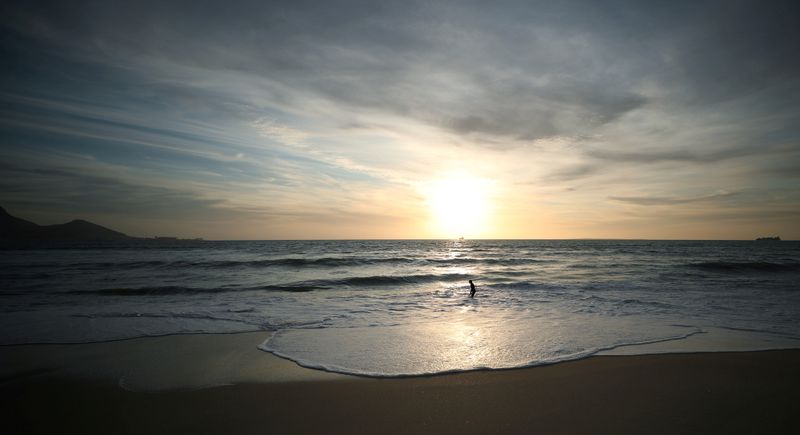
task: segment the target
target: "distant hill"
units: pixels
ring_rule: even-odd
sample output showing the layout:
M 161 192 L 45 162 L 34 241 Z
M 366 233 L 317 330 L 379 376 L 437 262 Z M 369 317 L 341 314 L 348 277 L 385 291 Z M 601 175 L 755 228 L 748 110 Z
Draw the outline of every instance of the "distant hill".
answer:
M 43 226 L 13 216 L 0 206 L 0 240 L 5 241 L 103 241 L 136 239 L 127 235 L 84 220 L 74 220 L 68 223 Z

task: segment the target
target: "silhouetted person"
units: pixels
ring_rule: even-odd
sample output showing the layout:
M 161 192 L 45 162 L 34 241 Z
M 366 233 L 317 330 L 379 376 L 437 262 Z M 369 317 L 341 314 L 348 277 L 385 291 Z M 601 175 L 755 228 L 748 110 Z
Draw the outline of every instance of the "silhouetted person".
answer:
M 472 280 L 469 280 L 470 287 L 471 289 L 470 294 L 470 298 L 474 298 L 474 296 L 476 292 L 476 288 Z

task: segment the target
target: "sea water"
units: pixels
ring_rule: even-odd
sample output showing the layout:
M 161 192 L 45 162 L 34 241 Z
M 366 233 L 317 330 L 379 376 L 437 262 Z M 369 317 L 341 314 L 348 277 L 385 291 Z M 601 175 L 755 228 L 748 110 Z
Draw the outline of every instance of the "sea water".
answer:
M 693 350 L 731 350 L 800 347 L 800 242 L 575 240 L 387 240 L 383 241 L 141 241 L 105 244 L 38 246 L 0 250 L 0 344 L 90 342 L 181 333 L 225 333 L 266 330 L 275 332 L 260 348 L 308 366 L 346 373 L 391 376 L 527 366 L 579 358 L 609 349 L 634 349 L 642 343 L 693 343 Z M 469 279 L 477 285 L 476 298 L 469 298 Z

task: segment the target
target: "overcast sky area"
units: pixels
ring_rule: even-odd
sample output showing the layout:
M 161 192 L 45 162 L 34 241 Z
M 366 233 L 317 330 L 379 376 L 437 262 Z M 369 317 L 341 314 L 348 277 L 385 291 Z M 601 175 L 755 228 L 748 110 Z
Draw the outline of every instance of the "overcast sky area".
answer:
M 800 239 L 800 1 L 612 1 L 426 2 L 106 1 L 2 2 L 0 77 L 0 205 L 14 215 L 46 225 L 81 218 L 137 236 L 169 235 L 216 239 L 403 238 L 479 237 L 494 238 L 610 238 L 747 239 L 771 235 Z M 477 205 L 488 216 L 482 226 L 460 235 L 432 226 L 430 187 L 449 179 L 478 181 L 486 201 L 462 204 L 459 213 L 470 214 Z

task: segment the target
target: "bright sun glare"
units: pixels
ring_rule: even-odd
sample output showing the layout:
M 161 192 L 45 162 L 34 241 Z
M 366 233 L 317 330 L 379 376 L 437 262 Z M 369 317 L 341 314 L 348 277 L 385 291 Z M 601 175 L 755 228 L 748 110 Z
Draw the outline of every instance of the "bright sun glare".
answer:
M 432 216 L 432 222 L 434 229 L 439 236 L 451 238 L 460 237 L 478 237 L 492 231 L 488 226 L 488 219 L 490 212 L 489 194 L 491 184 L 489 180 L 458 174 L 445 177 L 434 181 L 427 186 L 426 196 Z

